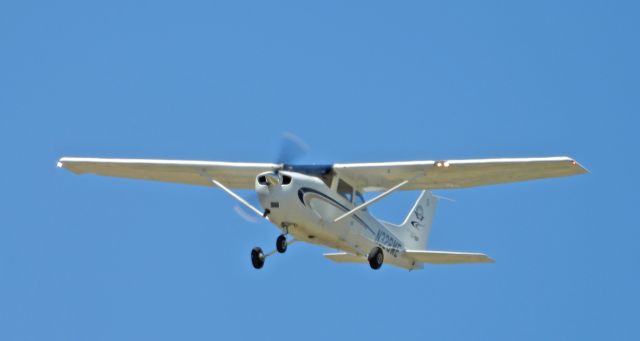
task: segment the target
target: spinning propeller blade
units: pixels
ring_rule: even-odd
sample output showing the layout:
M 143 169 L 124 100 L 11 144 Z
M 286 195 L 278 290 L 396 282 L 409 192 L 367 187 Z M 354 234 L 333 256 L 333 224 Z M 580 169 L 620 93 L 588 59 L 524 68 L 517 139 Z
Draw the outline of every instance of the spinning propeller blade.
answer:
M 256 214 L 243 205 L 235 204 L 233 208 L 236 213 L 244 220 L 251 223 L 256 223 L 260 221 L 260 217 L 256 216 Z M 252 205 L 257 208 L 261 207 L 256 193 L 254 192 L 249 194 L 241 197 Z
M 276 163 L 281 164 L 289 164 L 299 159 L 305 155 L 309 150 L 309 146 L 299 137 L 292 133 L 288 132 L 283 134 L 282 139 L 280 150 Z

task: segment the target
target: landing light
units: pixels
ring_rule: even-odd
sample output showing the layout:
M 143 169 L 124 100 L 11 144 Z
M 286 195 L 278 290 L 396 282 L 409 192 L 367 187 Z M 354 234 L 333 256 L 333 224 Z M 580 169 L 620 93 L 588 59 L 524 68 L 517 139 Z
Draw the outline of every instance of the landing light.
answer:
M 449 162 L 447 161 L 438 161 L 435 163 L 436 167 L 442 167 L 444 166 L 446 168 L 450 166 Z

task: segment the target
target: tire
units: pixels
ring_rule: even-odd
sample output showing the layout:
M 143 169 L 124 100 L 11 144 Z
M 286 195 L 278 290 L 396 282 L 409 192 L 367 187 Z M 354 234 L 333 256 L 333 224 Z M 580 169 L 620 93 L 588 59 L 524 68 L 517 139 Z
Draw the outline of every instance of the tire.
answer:
M 261 248 L 260 247 L 256 247 L 252 249 L 251 254 L 251 260 L 252 264 L 255 269 L 261 269 L 264 265 L 265 261 L 265 257 L 263 252 Z
M 281 235 L 277 238 L 276 243 L 276 248 L 279 253 L 285 253 L 287 249 L 287 244 L 288 244 L 285 236 L 283 235 Z
M 384 261 L 384 254 L 381 248 L 379 247 L 374 247 L 369 254 L 368 259 L 371 268 L 375 270 L 379 270 L 382 265 Z

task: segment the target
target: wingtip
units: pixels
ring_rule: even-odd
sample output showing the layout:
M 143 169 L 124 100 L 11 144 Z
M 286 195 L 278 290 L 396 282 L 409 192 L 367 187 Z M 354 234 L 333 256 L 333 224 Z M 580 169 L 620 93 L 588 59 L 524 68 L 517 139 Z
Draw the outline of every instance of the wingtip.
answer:
M 72 161 L 70 164 L 70 158 L 66 157 L 62 157 L 57 161 L 56 166 L 56 167 L 61 169 L 65 169 L 77 174 L 73 169 L 73 165 Z
M 579 170 L 574 174 L 583 174 L 590 173 L 590 171 L 586 168 L 579 162 L 575 159 L 571 157 L 567 156 L 564 156 L 563 158 L 571 163 L 572 166 L 577 168 Z
M 572 159 L 572 165 L 579 168 L 580 170 L 580 174 L 587 174 L 591 173 L 588 169 L 578 162 L 576 160 Z

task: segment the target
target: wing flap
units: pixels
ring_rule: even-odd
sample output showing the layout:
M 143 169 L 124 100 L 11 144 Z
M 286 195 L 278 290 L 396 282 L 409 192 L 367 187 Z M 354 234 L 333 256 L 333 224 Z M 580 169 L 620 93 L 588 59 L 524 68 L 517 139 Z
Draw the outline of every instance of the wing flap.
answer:
M 433 251 L 411 250 L 405 250 L 405 256 L 421 263 L 440 264 L 454 264 L 477 263 L 493 263 L 495 261 L 486 255 L 481 253 L 448 252 L 446 251 Z
M 278 165 L 266 163 L 241 163 L 205 161 L 161 160 L 139 159 L 117 159 L 64 157 L 59 160 L 58 166 L 69 170 L 76 174 L 96 174 L 96 175 L 177 183 L 197 185 L 212 186 L 208 178 L 214 178 L 230 188 L 253 189 L 255 178 L 260 173 L 276 169 Z
M 419 161 L 375 163 L 347 164 L 334 164 L 334 169 L 339 175 L 351 180 L 353 185 L 365 191 L 377 191 L 391 187 L 407 179 L 411 179 L 410 183 L 402 187 L 401 190 L 433 189 L 449 189 L 470 187 L 556 177 L 568 176 L 587 173 L 586 169 L 569 157 L 549 157 L 545 158 L 519 158 Z

